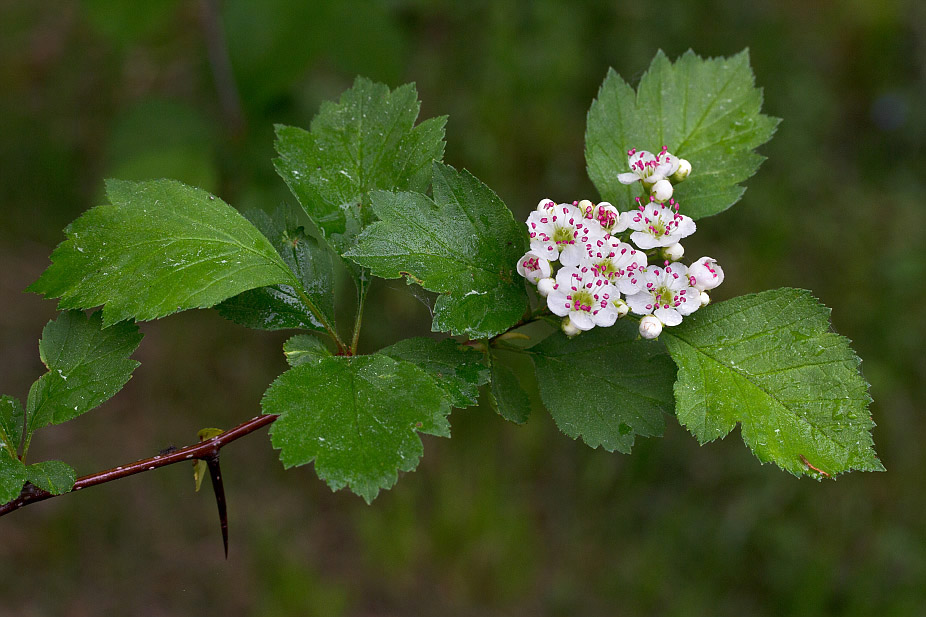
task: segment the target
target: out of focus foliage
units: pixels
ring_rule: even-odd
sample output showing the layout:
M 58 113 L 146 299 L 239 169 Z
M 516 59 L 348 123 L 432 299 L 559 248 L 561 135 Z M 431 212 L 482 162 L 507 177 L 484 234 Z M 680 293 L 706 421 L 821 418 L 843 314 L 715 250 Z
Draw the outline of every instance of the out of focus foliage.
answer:
M 232 531 L 230 561 L 223 561 L 211 503 L 189 490 L 189 469 L 172 468 L 37 505 L 0 521 L 0 596 L 16 615 L 149 614 L 195 614 L 205 604 L 230 614 L 677 615 L 910 615 L 926 606 L 926 497 L 918 488 L 926 482 L 923 328 L 926 270 L 924 190 L 926 186 L 926 9 L 912 0 L 749 3 L 726 0 L 659 4 L 602 2 L 265 0 L 123 2 L 117 0 L 0 3 L 0 347 L 0 391 L 23 392 L 37 372 L 35 344 L 55 305 L 20 293 L 44 268 L 64 225 L 103 200 L 103 177 L 140 180 L 167 176 L 202 187 L 237 205 L 271 210 L 291 197 L 271 167 L 274 122 L 305 127 L 322 100 L 334 98 L 360 74 L 393 86 L 415 80 L 425 118 L 448 114 L 446 161 L 483 179 L 515 212 L 525 213 L 541 198 L 595 198 L 582 158 L 585 114 L 609 65 L 633 81 L 660 47 L 673 59 L 690 47 L 703 56 L 728 55 L 748 46 L 768 114 L 783 118 L 775 139 L 761 149 L 768 159 L 735 209 L 701 221 L 690 254 L 709 254 L 725 264 L 724 298 L 778 286 L 808 287 L 831 308 L 836 329 L 853 340 L 874 398 L 875 439 L 887 474 L 853 475 L 820 485 L 758 467 L 736 437 L 702 449 L 672 422 L 664 440 L 638 439 L 630 458 L 563 440 L 546 414 L 535 413 L 525 427 L 508 426 L 486 405 L 451 415 L 453 440 L 425 439 L 426 456 L 418 470 L 369 508 L 353 497 L 333 494 L 308 471 L 284 473 L 265 439 L 246 440 L 222 457 Z M 83 474 L 150 454 L 171 443 L 192 443 L 201 426 L 230 426 L 257 413 L 260 393 L 285 367 L 278 340 L 265 340 L 210 313 L 191 313 L 146 326 L 136 378 L 105 408 L 34 442 L 35 458 L 66 458 Z M 386 306 L 365 329 L 368 351 L 428 329 L 429 309 L 398 284 L 373 286 L 370 306 Z M 111 446 L 87 451 L 90 436 Z

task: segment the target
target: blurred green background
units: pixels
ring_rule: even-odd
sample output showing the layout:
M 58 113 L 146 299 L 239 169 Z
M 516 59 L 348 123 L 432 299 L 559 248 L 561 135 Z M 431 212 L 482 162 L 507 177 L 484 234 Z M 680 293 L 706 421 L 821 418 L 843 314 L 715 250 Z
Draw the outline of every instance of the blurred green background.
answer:
M 66 224 L 101 200 L 102 178 L 172 177 L 210 189 L 234 205 L 271 207 L 291 196 L 271 168 L 273 122 L 307 125 L 322 100 L 336 97 L 359 73 L 391 85 L 417 81 L 424 117 L 449 114 L 446 162 L 472 170 L 522 217 L 542 197 L 569 200 L 596 196 L 583 167 L 584 116 L 609 65 L 635 82 L 659 47 L 674 58 L 690 47 L 702 55 L 730 55 L 748 45 L 767 113 L 784 118 L 777 134 L 762 150 L 769 158 L 734 209 L 702 222 L 687 249 L 719 258 L 728 275 L 717 299 L 785 285 L 809 288 L 833 310 L 834 327 L 853 340 L 872 388 L 875 441 L 888 473 L 850 474 L 822 484 L 759 465 L 735 433 L 703 448 L 671 421 L 664 439 L 640 439 L 631 456 L 594 451 L 561 435 L 538 403 L 525 428 L 506 424 L 485 407 L 453 413 L 453 440 L 426 439 L 422 465 L 369 507 L 349 493 L 332 494 L 307 467 L 284 472 L 263 433 L 225 449 L 223 465 L 230 510 L 231 551 L 225 562 L 211 494 L 193 494 L 190 469 L 179 465 L 29 507 L 0 520 L 0 615 L 619 615 L 925 615 L 926 607 L 926 476 L 923 343 L 926 264 L 922 194 L 926 184 L 926 11 L 921 1 L 864 0 L 756 3 L 729 0 L 647 3 L 584 1 L 269 0 L 0 2 L 0 391 L 22 398 L 42 369 L 35 346 L 42 327 L 55 313 L 55 303 L 20 292 L 41 273 Z M 249 332 L 202 310 L 143 325 L 142 366 L 123 392 L 97 412 L 38 436 L 34 458 L 61 457 L 85 474 L 191 442 L 201 426 L 229 427 L 256 414 L 264 387 L 286 367 L 279 347 L 288 334 Z M 428 312 L 396 282 L 378 283 L 373 289 L 364 336 L 369 350 L 428 329 Z

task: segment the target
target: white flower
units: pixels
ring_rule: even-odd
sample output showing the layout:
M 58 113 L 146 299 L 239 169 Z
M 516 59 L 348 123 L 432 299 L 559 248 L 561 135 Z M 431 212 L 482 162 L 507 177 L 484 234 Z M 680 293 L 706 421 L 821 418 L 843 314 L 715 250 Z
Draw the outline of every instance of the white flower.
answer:
M 552 200 L 544 198 L 546 199 L 541 199 L 536 208 L 537 213 L 538 212 L 544 213 L 548 212 L 556 206 L 555 202 Z
M 610 203 L 605 201 L 600 203 L 595 206 L 592 217 L 596 220 L 604 231 L 611 234 L 619 233 L 627 229 L 626 219 L 622 218 L 618 210 Z
M 641 319 L 639 326 L 639 331 L 642 338 L 647 339 L 656 339 L 661 333 L 664 325 L 655 317 L 651 315 L 647 315 Z
M 533 284 L 537 284 L 538 280 L 550 277 L 551 273 L 551 267 L 549 261 L 542 257 L 532 252 L 528 252 L 518 261 L 517 268 L 518 273 Z
M 555 314 L 562 317 L 568 317 L 571 325 L 580 330 L 589 330 L 595 326 L 607 327 L 613 325 L 618 316 L 618 312 L 612 300 L 620 296 L 616 288 L 594 273 L 588 266 L 562 267 L 556 275 L 556 287 L 547 298 L 548 307 Z
M 723 282 L 724 278 L 724 272 L 717 262 L 712 257 L 702 257 L 689 267 L 688 274 L 690 278 L 690 285 L 701 291 L 710 290 L 715 288 Z
M 575 265 L 582 254 L 576 242 L 584 242 L 604 233 L 596 222 L 585 218 L 575 205 L 559 204 L 546 212 L 531 212 L 526 223 L 529 231 L 531 252 L 550 261 L 560 259 L 564 265 Z
M 602 277 L 609 283 L 617 287 L 620 293 L 627 295 L 639 291 L 637 275 L 648 265 L 646 255 L 629 244 L 621 242 L 616 236 L 607 235 L 584 244 L 585 252 L 583 264 L 589 266 L 596 275 Z
M 663 146 L 662 151 L 656 155 L 644 150 L 631 149 L 628 153 L 628 163 L 632 172 L 618 174 L 617 179 L 623 184 L 631 184 L 641 180 L 646 186 L 650 186 L 676 172 L 679 166 L 679 159 L 667 152 L 667 147 Z
M 645 206 L 641 205 L 638 211 L 630 211 L 622 214 L 628 228 L 634 230 L 630 238 L 639 248 L 645 250 L 658 247 L 668 247 L 677 243 L 681 239 L 693 234 L 696 230 L 696 226 L 692 218 L 677 213 L 678 205 L 674 200 L 670 200 L 668 205 L 650 201 Z
M 650 266 L 640 273 L 640 291 L 627 297 L 627 302 L 633 312 L 639 315 L 655 315 L 664 325 L 673 326 L 680 324 L 683 316 L 691 314 L 700 307 L 700 296 L 698 290 L 690 286 L 686 266 L 680 263 L 673 263 L 664 267 Z

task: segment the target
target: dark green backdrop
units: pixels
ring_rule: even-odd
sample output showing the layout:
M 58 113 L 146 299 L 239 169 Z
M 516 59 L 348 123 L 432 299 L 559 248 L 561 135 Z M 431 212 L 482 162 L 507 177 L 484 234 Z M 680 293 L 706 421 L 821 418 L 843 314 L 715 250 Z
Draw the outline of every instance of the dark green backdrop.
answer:
M 915 0 L 630 2 L 269 0 L 5 2 L 0 12 L 0 391 L 21 397 L 42 370 L 35 343 L 55 304 L 21 292 L 44 268 L 64 225 L 101 199 L 103 177 L 174 177 L 216 192 L 233 205 L 272 207 L 290 195 L 271 167 L 273 122 L 306 125 L 322 100 L 337 96 L 359 73 L 391 85 L 416 81 L 426 117 L 449 113 L 446 162 L 475 172 L 521 217 L 542 197 L 569 200 L 596 196 L 583 168 L 584 115 L 609 65 L 633 81 L 660 47 L 673 58 L 691 47 L 703 55 L 729 55 L 748 45 L 767 113 L 784 118 L 777 136 L 762 150 L 769 158 L 734 209 L 701 222 L 688 252 L 718 257 L 728 276 L 716 299 L 784 285 L 810 288 L 833 310 L 835 329 L 853 339 L 872 387 L 875 440 L 888 473 L 848 475 L 820 484 L 759 465 L 734 434 L 703 448 L 671 421 L 665 439 L 640 440 L 631 456 L 594 451 L 559 434 L 538 403 L 527 427 L 507 425 L 484 407 L 453 414 L 453 440 L 426 439 L 423 464 L 368 508 L 358 497 L 330 492 L 308 468 L 284 472 L 263 433 L 224 450 L 223 465 L 230 510 L 231 552 L 225 562 L 211 495 L 193 493 L 190 468 L 177 466 L 36 505 L 0 520 L 0 615 L 684 615 L 915 615 L 926 611 L 926 526 L 923 322 L 926 209 L 923 204 L 926 122 L 926 10 Z M 84 474 L 191 442 L 201 426 L 230 426 L 255 415 L 263 388 L 286 367 L 279 348 L 286 335 L 248 332 L 202 310 L 143 325 L 142 365 L 124 392 L 98 411 L 40 437 L 34 455 L 62 457 Z M 375 284 L 364 335 L 369 350 L 427 329 L 427 310 L 394 282 Z M 236 87 L 215 80 L 229 58 Z

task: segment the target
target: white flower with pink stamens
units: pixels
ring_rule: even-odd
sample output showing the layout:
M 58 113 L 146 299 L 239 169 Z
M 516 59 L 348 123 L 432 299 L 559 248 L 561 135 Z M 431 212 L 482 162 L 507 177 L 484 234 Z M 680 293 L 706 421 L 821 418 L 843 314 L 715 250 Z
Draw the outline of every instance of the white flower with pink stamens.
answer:
M 532 252 L 528 252 L 518 261 L 517 268 L 518 273 L 525 278 L 531 283 L 536 285 L 539 280 L 550 277 L 551 273 L 551 267 L 549 261 L 542 257 Z
M 596 275 L 601 277 L 618 289 L 621 294 L 632 294 L 639 291 L 638 282 L 638 275 L 647 265 L 647 258 L 645 254 L 614 236 L 607 235 L 584 244 L 585 252 L 585 258 L 583 264 L 589 266 Z
M 618 289 L 596 274 L 587 265 L 561 268 L 556 276 L 556 287 L 547 297 L 548 308 L 556 315 L 568 318 L 571 325 L 579 330 L 589 330 L 596 326 L 607 327 L 613 325 L 619 314 L 612 300 L 620 298 Z
M 531 252 L 550 261 L 560 259 L 564 265 L 576 265 L 582 253 L 577 243 L 585 242 L 596 236 L 604 233 L 596 222 L 585 218 L 576 205 L 566 204 L 559 204 L 545 212 L 532 212 L 529 216 L 527 222 L 530 239 Z
M 637 211 L 630 211 L 622 214 L 628 228 L 634 230 L 630 238 L 639 248 L 645 250 L 660 247 L 668 247 L 678 243 L 681 239 L 691 235 L 696 231 L 696 225 L 691 218 L 678 213 L 678 205 L 673 198 L 667 205 L 651 201 L 645 205 L 641 205 Z
M 687 266 L 680 263 L 671 263 L 663 267 L 651 266 L 645 269 L 640 276 L 640 291 L 627 297 L 626 301 L 633 312 L 639 315 L 652 315 L 659 319 L 665 326 L 674 326 L 682 323 L 682 317 L 696 311 L 701 305 L 700 292 L 690 285 Z
M 710 257 L 702 257 L 689 267 L 688 273 L 691 285 L 700 291 L 710 290 L 715 288 L 723 282 L 724 278 L 724 273 L 717 261 Z
M 662 150 L 656 155 L 644 150 L 631 149 L 628 153 L 628 161 L 631 172 L 618 174 L 617 179 L 623 184 L 631 184 L 641 180 L 645 186 L 649 187 L 675 173 L 679 167 L 679 158 L 667 152 L 667 146 L 663 146 Z

